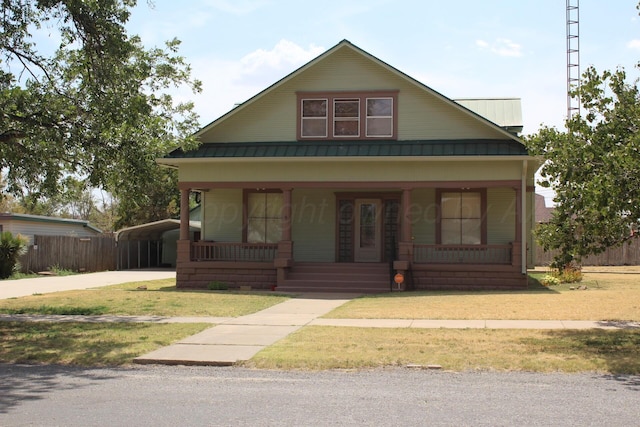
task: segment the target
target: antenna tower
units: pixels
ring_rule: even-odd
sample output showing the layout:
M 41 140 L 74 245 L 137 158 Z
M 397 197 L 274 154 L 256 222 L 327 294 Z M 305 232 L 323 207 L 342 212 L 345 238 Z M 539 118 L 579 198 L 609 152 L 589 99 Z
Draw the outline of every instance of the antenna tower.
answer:
M 566 34 L 567 56 L 567 120 L 576 114 L 580 115 L 580 100 L 578 96 L 572 98 L 571 91 L 580 87 L 580 80 L 581 76 L 580 71 L 579 38 L 579 0 L 566 0 Z

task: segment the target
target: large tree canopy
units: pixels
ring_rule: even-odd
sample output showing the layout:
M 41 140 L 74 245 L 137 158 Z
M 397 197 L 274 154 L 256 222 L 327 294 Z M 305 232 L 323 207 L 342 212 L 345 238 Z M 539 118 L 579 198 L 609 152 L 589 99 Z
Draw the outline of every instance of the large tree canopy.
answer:
M 539 239 L 545 249 L 560 249 L 554 266 L 560 268 L 589 254 L 599 253 L 610 247 L 619 245 L 636 235 L 637 226 L 640 220 L 640 97 L 637 81 L 630 83 L 624 70 L 597 72 L 592 66 L 584 73 L 581 85 L 576 94 L 580 96 L 584 112 L 582 116 L 576 115 L 567 120 L 567 131 L 563 132 L 550 128 L 544 128 L 527 140 L 533 154 L 544 155 L 546 162 L 541 169 L 542 185 L 553 188 L 557 205 L 551 222 L 542 225 L 538 231 Z
M 190 103 L 176 103 L 169 92 L 174 88 L 185 85 L 199 92 L 199 83 L 190 77 L 190 68 L 177 53 L 179 41 L 171 40 L 162 48 L 145 49 L 139 37 L 127 34 L 125 25 L 137 0 L 2 0 L 0 43 L 0 168 L 5 172 L 9 191 L 22 195 L 27 187 L 29 194 L 45 197 L 64 191 L 65 177 L 80 177 L 88 186 L 102 188 L 113 194 L 121 207 L 119 225 L 164 218 L 171 212 L 176 194 L 175 176 L 169 171 L 158 168 L 154 160 L 179 145 L 187 147 L 195 143 L 190 137 L 197 127 L 197 118 Z M 38 45 L 49 32 L 52 40 L 59 40 L 58 48 L 48 53 Z

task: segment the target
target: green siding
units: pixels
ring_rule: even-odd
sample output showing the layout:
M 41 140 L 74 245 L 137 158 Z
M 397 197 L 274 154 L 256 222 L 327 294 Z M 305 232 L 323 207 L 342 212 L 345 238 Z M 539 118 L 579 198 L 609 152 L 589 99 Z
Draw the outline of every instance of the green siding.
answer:
M 202 239 L 223 242 L 240 242 L 242 239 L 242 203 L 243 199 L 242 194 L 242 190 L 232 189 L 215 189 L 207 192 L 203 192 L 203 203 L 204 209 L 202 215 L 204 219 L 202 222 Z
M 518 160 L 510 161 L 493 161 L 480 158 L 466 161 L 422 161 L 407 160 L 343 161 L 332 159 L 325 161 L 304 160 L 294 161 L 270 161 L 263 159 L 259 161 L 228 161 L 222 160 L 214 164 L 195 162 L 179 169 L 179 178 L 181 182 L 200 182 L 204 181 L 219 182 L 284 182 L 363 181 L 467 181 L 490 180 L 520 180 L 522 163 Z
M 334 192 L 330 190 L 301 190 L 293 190 L 292 197 L 292 234 L 294 241 L 294 260 L 304 262 L 335 262 L 335 223 L 336 209 Z
M 412 228 L 412 234 L 415 244 L 436 244 L 436 237 L 435 237 L 437 221 L 437 206 L 435 198 L 436 190 L 431 188 L 425 189 L 417 189 L 412 191 L 412 204 L 411 202 L 413 219 Z
M 507 244 L 515 241 L 516 225 L 515 217 L 516 213 L 516 194 L 515 190 L 508 188 L 487 189 L 487 244 Z

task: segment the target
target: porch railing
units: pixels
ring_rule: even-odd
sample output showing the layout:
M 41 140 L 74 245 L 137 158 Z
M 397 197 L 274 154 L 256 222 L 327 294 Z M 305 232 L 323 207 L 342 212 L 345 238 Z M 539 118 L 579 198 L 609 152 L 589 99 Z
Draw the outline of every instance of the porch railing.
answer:
M 511 264 L 512 260 L 512 244 L 502 245 L 420 245 L 416 244 L 414 247 L 414 263 L 420 263 L 443 264 Z
M 191 259 L 194 261 L 236 261 L 259 262 L 268 262 L 273 261 L 276 257 L 278 244 L 258 243 L 238 243 L 198 241 L 191 244 Z

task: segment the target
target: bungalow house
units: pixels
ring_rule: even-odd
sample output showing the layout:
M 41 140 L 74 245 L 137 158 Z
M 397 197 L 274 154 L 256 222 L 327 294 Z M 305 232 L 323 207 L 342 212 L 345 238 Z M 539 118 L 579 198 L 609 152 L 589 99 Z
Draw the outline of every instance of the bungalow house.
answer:
M 157 161 L 162 165 L 178 169 L 182 211 L 187 211 L 190 192 L 199 192 L 202 203 L 201 241 L 190 240 L 188 217 L 182 218 L 177 250 L 177 287 L 202 289 L 215 280 L 233 287 L 250 286 L 254 289 L 276 289 L 284 291 L 325 290 L 376 292 L 400 289 L 519 289 L 527 287 L 527 265 L 533 265 L 532 230 L 534 207 L 534 174 L 541 162 L 530 155 L 510 122 L 502 126 L 475 112 L 487 103 L 470 100 L 455 102 L 345 40 L 197 132 L 201 147 L 188 152 L 178 149 Z

